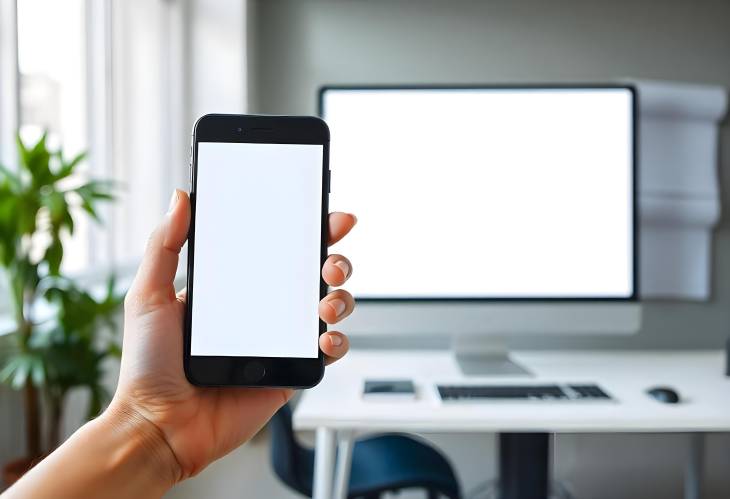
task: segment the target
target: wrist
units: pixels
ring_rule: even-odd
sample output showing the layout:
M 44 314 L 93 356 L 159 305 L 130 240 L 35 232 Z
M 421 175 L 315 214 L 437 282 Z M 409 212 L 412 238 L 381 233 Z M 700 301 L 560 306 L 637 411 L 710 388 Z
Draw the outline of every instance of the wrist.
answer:
M 182 479 L 182 469 L 162 430 L 130 405 L 114 400 L 107 410 L 98 418 L 92 422 L 100 431 L 118 438 L 120 442 L 116 450 L 109 455 L 109 466 L 115 469 L 131 465 L 138 466 L 155 479 L 155 486 L 164 491 L 170 488 Z
M 156 499 L 162 497 L 181 477 L 180 468 L 173 452 L 159 429 L 137 412 L 118 403 L 114 403 L 101 416 L 85 425 L 7 491 L 8 498 L 49 497 L 60 499 L 83 497 L 113 499 Z

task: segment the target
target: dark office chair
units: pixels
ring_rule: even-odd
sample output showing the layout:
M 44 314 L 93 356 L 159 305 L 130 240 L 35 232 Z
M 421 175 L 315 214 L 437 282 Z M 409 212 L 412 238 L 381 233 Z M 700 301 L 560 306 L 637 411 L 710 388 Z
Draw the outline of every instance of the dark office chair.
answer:
M 354 446 L 347 498 L 377 499 L 386 492 L 412 488 L 426 489 L 429 499 L 434 499 L 441 495 L 453 499 L 460 499 L 458 484 L 452 468 L 445 458 L 435 449 L 412 438 L 401 435 L 386 435 L 357 441 Z M 314 451 L 300 445 L 294 437 L 291 408 L 286 404 L 275 414 L 270 423 L 272 452 L 272 465 L 276 474 L 285 484 L 302 494 L 311 497 L 314 465 Z

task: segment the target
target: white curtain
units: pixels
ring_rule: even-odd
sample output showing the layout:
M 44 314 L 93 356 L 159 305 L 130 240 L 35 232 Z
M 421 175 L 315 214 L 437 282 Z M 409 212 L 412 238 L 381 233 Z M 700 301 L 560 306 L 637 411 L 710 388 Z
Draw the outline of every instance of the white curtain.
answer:
M 134 266 L 149 232 L 166 209 L 172 188 L 188 188 L 188 164 L 191 127 L 199 115 L 212 112 L 237 113 L 246 111 L 246 2 L 226 0 L 111 0 L 111 32 L 112 143 L 111 174 L 124 183 L 123 199 L 113 213 L 114 236 L 107 253 L 118 263 Z

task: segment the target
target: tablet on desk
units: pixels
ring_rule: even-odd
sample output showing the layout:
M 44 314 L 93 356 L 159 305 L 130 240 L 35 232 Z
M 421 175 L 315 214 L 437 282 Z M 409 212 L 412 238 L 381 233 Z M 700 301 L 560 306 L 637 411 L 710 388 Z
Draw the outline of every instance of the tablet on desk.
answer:
M 385 401 L 406 400 L 414 400 L 416 397 L 415 387 L 412 380 L 404 379 L 395 379 L 391 380 L 364 380 L 363 397 L 366 400 L 381 400 Z

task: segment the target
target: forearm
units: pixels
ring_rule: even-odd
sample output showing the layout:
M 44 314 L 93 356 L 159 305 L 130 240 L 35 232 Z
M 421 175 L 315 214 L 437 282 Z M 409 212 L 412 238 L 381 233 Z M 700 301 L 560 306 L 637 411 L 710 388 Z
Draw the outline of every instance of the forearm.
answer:
M 175 456 L 158 429 L 138 414 L 118 407 L 113 407 L 98 418 L 86 424 L 67 441 L 3 494 L 2 499 L 53 497 L 58 499 L 83 497 L 94 498 L 127 498 L 143 499 L 160 497 L 180 479 L 180 471 Z

